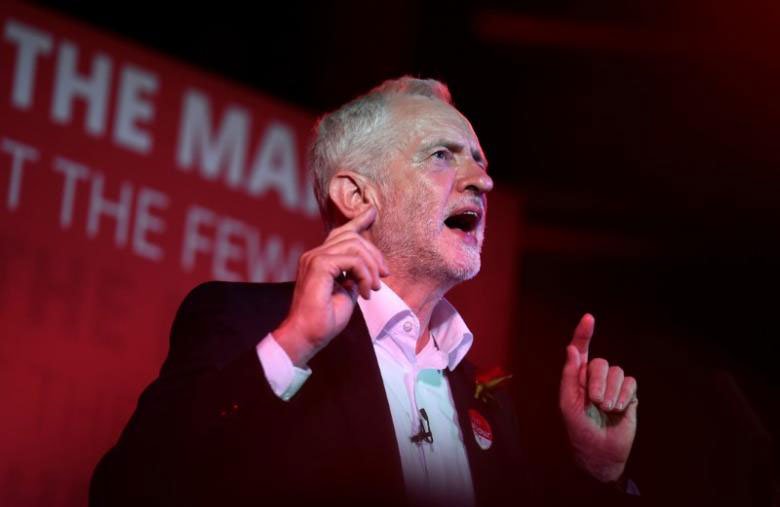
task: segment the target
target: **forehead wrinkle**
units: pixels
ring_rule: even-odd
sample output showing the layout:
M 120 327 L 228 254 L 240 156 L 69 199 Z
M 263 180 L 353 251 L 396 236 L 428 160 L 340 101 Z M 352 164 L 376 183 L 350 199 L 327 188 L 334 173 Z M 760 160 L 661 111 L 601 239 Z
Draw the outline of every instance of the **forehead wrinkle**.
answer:
M 440 137 L 432 141 L 423 142 L 417 151 L 416 155 L 423 155 L 435 148 L 440 146 L 448 149 L 455 153 L 461 153 L 465 151 L 467 147 L 471 156 L 476 162 L 481 164 L 486 168 L 488 164 L 487 159 L 477 140 L 475 139 L 465 143 L 461 141 L 457 141 L 453 139 L 444 137 Z
M 464 151 L 468 146 L 472 159 L 487 168 L 487 160 L 471 124 L 463 114 L 451 105 L 436 100 L 423 97 L 403 97 L 394 99 L 394 103 L 390 109 L 392 127 L 399 135 L 397 148 L 401 151 L 414 150 L 413 156 L 417 158 L 424 152 L 440 145 L 451 149 L 457 147 L 457 151 Z M 419 147 L 410 146 L 419 136 L 423 135 L 426 128 L 433 131 L 421 141 Z M 423 109 L 427 109 L 426 114 L 420 115 L 420 103 Z M 435 108 L 430 112 L 429 106 Z
M 468 147 L 472 149 L 479 147 L 479 143 L 473 130 L 469 128 L 468 124 L 464 123 L 458 126 L 453 125 L 448 119 L 424 117 L 415 122 L 415 129 L 411 134 L 420 134 L 423 129 L 429 127 L 431 132 L 420 140 L 420 146 L 430 148 L 439 145 L 456 147 L 461 151 Z

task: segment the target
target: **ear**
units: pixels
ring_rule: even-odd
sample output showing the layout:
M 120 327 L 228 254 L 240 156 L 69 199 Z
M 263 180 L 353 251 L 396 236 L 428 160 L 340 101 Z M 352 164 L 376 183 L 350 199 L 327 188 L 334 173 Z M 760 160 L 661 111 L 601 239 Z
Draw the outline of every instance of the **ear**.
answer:
M 328 189 L 328 195 L 335 207 L 346 220 L 350 220 L 365 211 L 368 207 L 375 206 L 374 199 L 374 190 L 370 180 L 358 173 L 351 171 L 339 171 L 331 178 Z

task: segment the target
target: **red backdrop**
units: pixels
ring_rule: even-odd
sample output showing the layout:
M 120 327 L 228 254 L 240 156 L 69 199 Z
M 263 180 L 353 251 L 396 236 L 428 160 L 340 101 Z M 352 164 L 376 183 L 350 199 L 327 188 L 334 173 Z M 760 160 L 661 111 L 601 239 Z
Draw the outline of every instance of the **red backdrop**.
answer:
M 293 279 L 298 255 L 321 240 L 321 228 L 304 167 L 304 150 L 314 115 L 160 56 L 60 16 L 23 5 L 0 5 L 0 371 L 0 397 L 4 405 L 0 438 L 0 505 L 84 505 L 91 468 L 117 437 L 143 387 L 154 378 L 167 349 L 167 332 L 178 301 L 198 282 L 210 279 L 269 281 Z M 519 204 L 501 193 L 491 196 L 491 224 L 482 276 L 452 294 L 477 336 L 473 359 L 484 366 L 504 361 L 509 341 L 516 269 Z

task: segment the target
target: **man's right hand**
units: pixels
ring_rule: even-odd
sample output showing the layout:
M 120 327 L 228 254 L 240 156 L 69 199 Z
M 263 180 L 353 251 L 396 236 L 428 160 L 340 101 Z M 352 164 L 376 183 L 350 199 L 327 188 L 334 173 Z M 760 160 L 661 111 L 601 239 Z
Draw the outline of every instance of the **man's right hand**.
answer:
M 352 314 L 358 293 L 366 299 L 370 298 L 371 291 L 380 289 L 380 277 L 389 276 L 389 270 L 382 254 L 371 242 L 362 237 L 361 233 L 372 225 L 376 217 L 376 209 L 372 207 L 342 226 L 331 231 L 322 245 L 304 253 L 299 260 L 296 284 L 289 314 L 279 327 L 271 334 L 297 367 L 304 367 L 313 356 L 345 328 Z

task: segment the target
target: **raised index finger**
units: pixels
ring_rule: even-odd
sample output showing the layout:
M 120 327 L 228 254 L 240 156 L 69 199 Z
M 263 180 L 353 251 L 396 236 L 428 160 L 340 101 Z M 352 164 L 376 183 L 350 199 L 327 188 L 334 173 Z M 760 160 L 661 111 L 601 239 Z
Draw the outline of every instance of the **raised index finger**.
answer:
M 589 344 L 594 331 L 595 321 L 594 317 L 587 312 L 581 319 L 573 334 L 570 344 L 576 347 L 582 358 L 586 363 L 588 356 Z
M 376 208 L 372 206 L 337 229 L 338 232 L 342 232 L 346 231 L 350 232 L 359 233 L 369 228 L 373 223 L 376 217 Z

